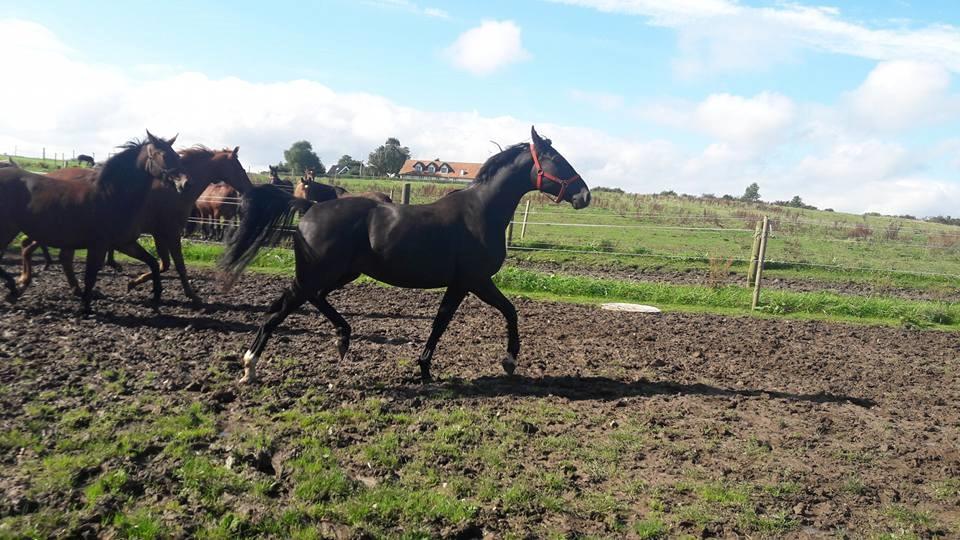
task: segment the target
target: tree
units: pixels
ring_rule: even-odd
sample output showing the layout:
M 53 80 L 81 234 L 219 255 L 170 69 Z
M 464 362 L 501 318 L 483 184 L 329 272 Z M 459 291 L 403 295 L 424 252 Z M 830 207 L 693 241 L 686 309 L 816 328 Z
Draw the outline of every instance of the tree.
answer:
M 335 169 L 337 175 L 355 174 L 359 174 L 361 163 L 353 158 L 349 155 L 343 155 L 336 164 Z
M 400 146 L 400 143 L 398 139 L 392 137 L 387 139 L 384 145 L 382 145 L 369 154 L 368 165 L 376 169 L 380 174 L 393 176 L 399 173 L 405 161 L 410 158 L 410 152 L 409 148 Z
M 755 182 L 747 187 L 741 199 L 746 202 L 756 202 L 760 200 L 759 185 Z
M 311 143 L 304 140 L 293 143 L 289 149 L 284 152 L 284 158 L 286 162 L 286 166 L 295 174 L 303 174 L 306 169 L 313 168 L 318 176 L 325 174 L 325 168 L 317 154 L 313 151 Z
M 807 206 L 803 202 L 801 197 L 799 195 L 795 195 L 788 203 L 787 206 L 795 208 L 804 208 Z

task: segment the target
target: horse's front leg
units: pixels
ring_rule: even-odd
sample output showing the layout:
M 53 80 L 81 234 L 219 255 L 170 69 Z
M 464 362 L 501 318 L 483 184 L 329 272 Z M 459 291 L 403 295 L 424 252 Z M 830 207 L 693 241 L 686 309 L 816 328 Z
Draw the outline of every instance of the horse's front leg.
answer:
M 21 289 L 25 289 L 30 283 L 32 279 L 32 253 L 40 246 L 39 242 L 34 241 L 29 238 L 24 238 L 21 243 L 21 274 L 17 280 L 17 284 Z
M 418 362 L 421 372 L 421 378 L 424 383 L 433 380 L 430 371 L 433 353 L 440 338 L 447 328 L 453 316 L 467 294 L 465 290 L 451 286 L 446 291 L 442 299 L 436 316 L 434 320 L 431 333 Z
M 520 348 L 517 313 L 513 304 L 499 290 L 489 277 L 485 281 L 471 290 L 481 300 L 499 310 L 506 319 L 508 335 L 507 355 L 501 362 L 503 369 L 512 376 L 516 368 L 516 361 Z

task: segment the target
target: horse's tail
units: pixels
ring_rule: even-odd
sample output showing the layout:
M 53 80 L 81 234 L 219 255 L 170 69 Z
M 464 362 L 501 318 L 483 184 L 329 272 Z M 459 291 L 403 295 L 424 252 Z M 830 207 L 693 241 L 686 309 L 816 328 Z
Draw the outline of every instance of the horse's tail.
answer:
M 313 204 L 309 201 L 293 197 L 290 193 L 269 184 L 255 187 L 246 193 L 242 200 L 240 212 L 242 216 L 239 226 L 227 241 L 225 251 L 219 262 L 219 266 L 222 271 L 224 288 L 228 289 L 244 269 L 254 258 L 262 246 L 275 240 L 283 228 L 291 224 L 294 210 L 305 211 Z

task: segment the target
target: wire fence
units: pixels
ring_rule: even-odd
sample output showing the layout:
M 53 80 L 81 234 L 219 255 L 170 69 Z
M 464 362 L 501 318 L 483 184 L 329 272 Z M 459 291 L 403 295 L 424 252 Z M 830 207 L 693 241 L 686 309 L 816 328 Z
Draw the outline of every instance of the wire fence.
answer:
M 624 216 L 611 213 L 595 213 L 580 215 L 568 210 L 518 208 L 511 222 L 507 249 L 514 254 L 555 254 L 574 257 L 659 259 L 663 261 L 709 263 L 716 260 L 747 264 L 751 261 L 750 245 L 755 229 L 744 227 L 751 220 L 744 217 L 636 213 L 630 216 L 633 221 L 640 217 L 648 222 L 609 223 Z M 845 228 L 815 220 L 803 220 L 806 230 L 792 228 L 798 221 L 778 222 L 774 217 L 771 221 L 770 251 L 765 264 L 769 267 L 802 267 L 844 271 L 960 278 L 960 240 L 939 245 L 930 244 L 931 235 L 942 235 L 949 238 L 960 237 L 960 232 L 938 232 L 917 228 L 914 235 L 899 235 L 894 238 L 868 238 L 830 237 L 825 231 L 843 236 Z M 241 204 L 241 197 L 217 197 L 203 196 L 197 201 L 234 205 Z M 206 227 L 222 225 L 209 218 L 192 217 L 187 221 L 194 226 Z M 918 268 L 922 258 L 945 259 L 931 268 Z M 704 235 L 723 236 L 720 242 L 704 241 Z M 282 228 L 284 233 L 292 233 L 296 226 Z M 820 244 L 816 249 L 808 249 L 810 244 Z M 822 229 L 818 235 L 810 234 L 815 229 Z M 681 219 L 684 225 L 673 224 Z M 666 245 L 664 235 L 669 235 Z

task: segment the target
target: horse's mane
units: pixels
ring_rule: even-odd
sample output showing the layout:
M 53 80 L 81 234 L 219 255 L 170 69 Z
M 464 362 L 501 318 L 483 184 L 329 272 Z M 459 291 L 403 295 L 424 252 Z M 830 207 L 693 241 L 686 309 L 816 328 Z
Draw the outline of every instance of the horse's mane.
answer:
M 205 157 L 210 158 L 217 152 L 201 144 L 198 144 L 180 151 L 181 158 L 185 159 L 193 157 Z
M 490 157 L 480 168 L 473 183 L 480 184 L 487 182 L 492 178 L 494 173 L 502 167 L 512 163 L 522 152 L 529 152 L 529 143 L 518 143 Z
M 115 184 L 122 184 L 127 181 L 125 173 L 136 168 L 136 161 L 144 145 L 148 144 L 148 141 L 134 138 L 117 147 L 123 150 L 109 158 L 105 163 L 98 174 L 97 181 L 112 185 Z

